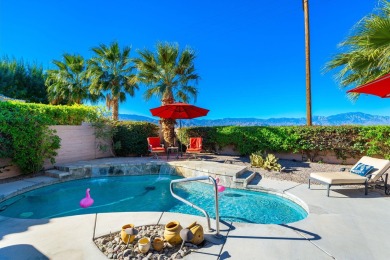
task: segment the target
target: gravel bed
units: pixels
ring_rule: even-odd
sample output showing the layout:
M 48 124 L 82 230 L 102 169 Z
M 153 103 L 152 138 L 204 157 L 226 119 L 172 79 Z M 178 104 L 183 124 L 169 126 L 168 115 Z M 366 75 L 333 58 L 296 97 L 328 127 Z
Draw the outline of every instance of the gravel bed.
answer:
M 185 243 L 183 247 L 180 250 L 181 244 L 173 246 L 167 242 L 164 243 L 164 248 L 160 251 L 154 250 L 152 245 L 147 253 L 144 254 L 139 251 L 138 246 L 138 242 L 142 237 L 146 237 L 150 238 L 152 244 L 152 239 L 156 237 L 163 237 L 165 225 L 145 225 L 143 226 L 135 227 L 139 232 L 132 243 L 126 245 L 121 239 L 120 231 L 113 233 L 94 239 L 95 244 L 103 254 L 107 256 L 108 259 L 139 260 L 162 260 L 181 259 L 183 258 L 194 250 L 201 248 L 202 244 L 197 246 L 190 243 Z

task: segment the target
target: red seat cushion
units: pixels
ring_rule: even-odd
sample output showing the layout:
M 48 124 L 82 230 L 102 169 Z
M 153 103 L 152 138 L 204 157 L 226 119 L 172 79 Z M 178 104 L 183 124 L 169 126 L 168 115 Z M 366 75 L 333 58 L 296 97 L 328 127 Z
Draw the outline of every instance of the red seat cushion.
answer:
M 156 148 L 152 148 L 152 152 L 165 152 L 165 149 L 161 147 L 154 147 Z
M 187 152 L 190 153 L 200 153 L 202 150 L 202 138 L 198 137 L 199 138 L 190 138 L 190 143 L 188 149 L 187 147 Z
M 190 138 L 190 144 L 189 149 L 202 149 L 202 138 L 198 137 L 199 138 Z
M 198 149 L 188 148 L 186 151 L 186 152 L 191 153 L 200 153 L 202 149 Z
M 147 138 L 148 144 L 152 146 L 152 148 L 158 147 L 161 148 L 161 144 L 160 139 L 159 137 L 149 137 Z

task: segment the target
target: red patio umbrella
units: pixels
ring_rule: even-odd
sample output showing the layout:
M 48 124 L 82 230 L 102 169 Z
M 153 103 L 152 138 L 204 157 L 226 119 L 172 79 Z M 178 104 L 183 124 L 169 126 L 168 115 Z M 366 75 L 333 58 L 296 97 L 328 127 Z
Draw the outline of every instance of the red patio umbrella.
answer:
M 151 109 L 150 110 L 153 116 L 156 116 L 161 118 L 170 119 L 191 119 L 199 117 L 206 116 L 209 111 L 209 110 L 185 103 L 178 102 L 176 103 L 168 104 L 163 106 Z
M 150 109 L 151 112 L 153 116 L 155 116 L 166 119 L 191 119 L 199 117 L 205 116 L 208 114 L 209 110 L 185 103 L 177 102 L 178 103 L 174 103 L 161 106 L 156 108 Z M 180 146 L 180 154 L 181 152 L 181 144 Z M 180 129 L 181 127 L 181 120 L 180 122 Z
M 383 98 L 387 98 L 390 97 L 390 73 L 389 73 L 377 79 L 350 90 L 347 91 L 347 93 L 361 93 L 375 95 Z

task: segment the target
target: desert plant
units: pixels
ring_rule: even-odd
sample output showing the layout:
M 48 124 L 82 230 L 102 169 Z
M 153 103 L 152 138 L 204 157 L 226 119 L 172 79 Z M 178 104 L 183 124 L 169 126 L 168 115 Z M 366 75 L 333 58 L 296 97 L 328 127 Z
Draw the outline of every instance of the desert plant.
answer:
M 281 166 L 278 162 L 278 158 L 274 157 L 276 156 L 272 154 L 268 154 L 264 159 L 263 168 L 270 171 L 278 171 L 280 172 L 282 167 Z
M 252 168 L 253 167 L 263 167 L 264 164 L 263 153 L 260 151 L 253 153 L 250 155 L 250 160 Z

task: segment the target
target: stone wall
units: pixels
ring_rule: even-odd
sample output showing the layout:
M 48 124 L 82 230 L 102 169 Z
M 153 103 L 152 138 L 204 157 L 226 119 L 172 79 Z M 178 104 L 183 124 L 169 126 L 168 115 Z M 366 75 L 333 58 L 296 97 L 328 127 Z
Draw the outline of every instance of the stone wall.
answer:
M 96 140 L 94 133 L 94 129 L 88 124 L 82 124 L 84 125 L 72 126 L 50 126 L 51 129 L 54 129 L 58 132 L 56 133 L 61 139 L 61 148 L 57 151 L 58 155 L 56 157 L 56 163 L 64 163 L 82 160 L 88 160 L 106 157 L 111 157 L 111 152 L 109 148 L 106 152 L 101 151 L 97 148 L 98 142 L 108 144 L 108 140 Z M 3 173 L 0 173 L 0 179 L 3 179 L 20 175 L 21 173 L 18 167 L 14 165 L 2 169 Z M 10 164 L 10 159 L 0 159 L 0 166 Z M 53 168 L 53 165 L 47 160 L 44 165 L 45 169 Z

